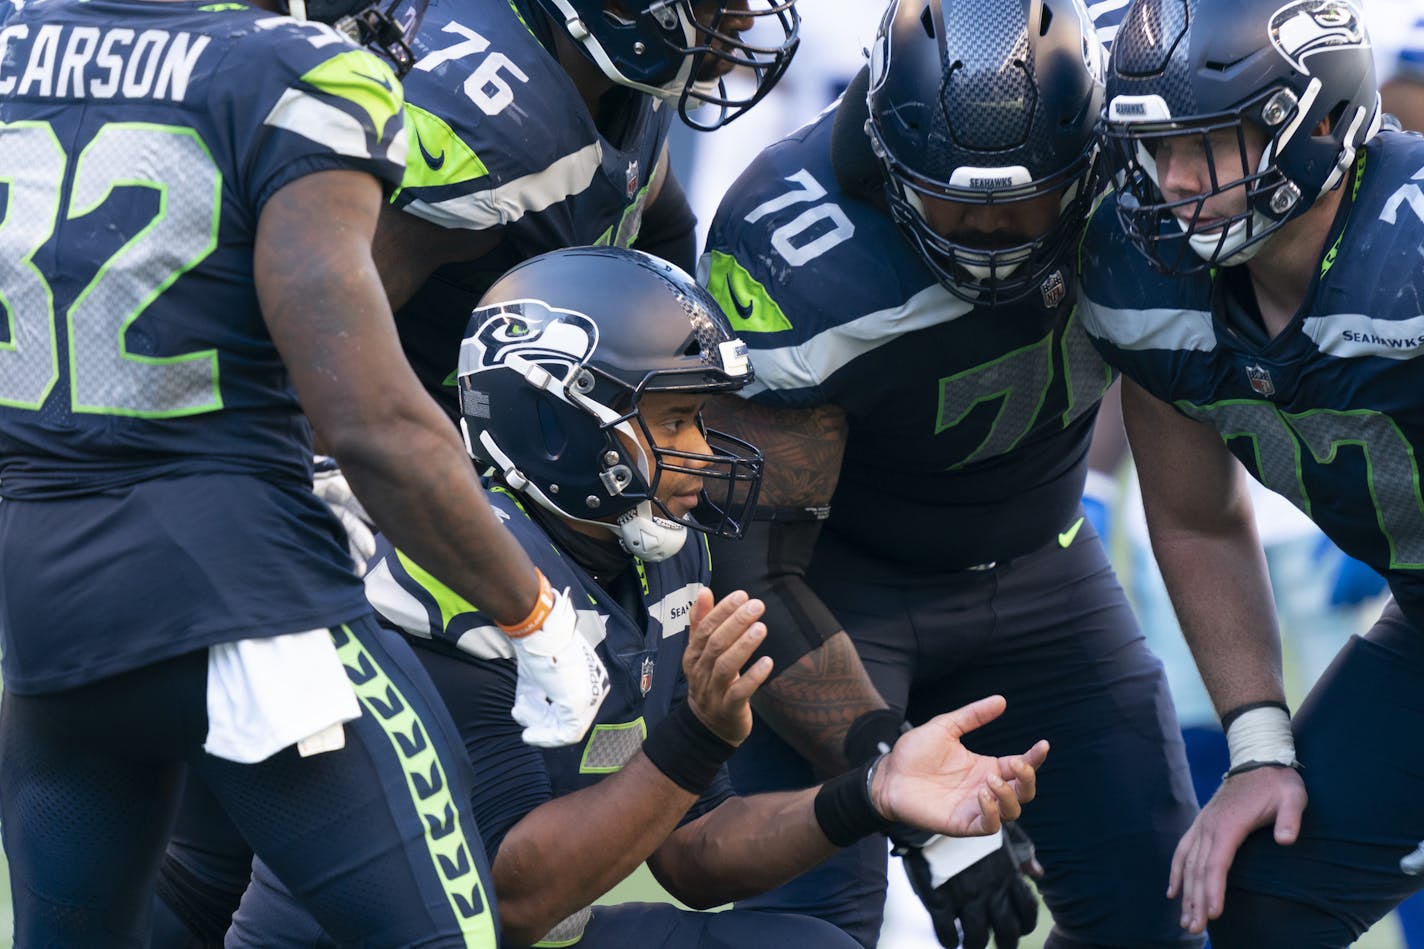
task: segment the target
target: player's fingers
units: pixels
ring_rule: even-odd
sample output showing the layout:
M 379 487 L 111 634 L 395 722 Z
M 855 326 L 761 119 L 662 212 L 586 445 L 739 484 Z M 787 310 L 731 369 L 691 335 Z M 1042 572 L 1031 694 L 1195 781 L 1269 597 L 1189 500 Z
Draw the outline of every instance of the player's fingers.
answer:
M 999 695 L 991 695 L 936 717 L 933 721 L 939 722 L 943 727 L 948 727 L 956 738 L 994 720 L 1006 709 L 1006 699 Z
M 728 644 L 716 658 L 713 671 L 713 682 L 720 687 L 727 688 L 736 682 L 751 655 L 764 639 L 766 634 L 766 626 L 759 622 L 754 622 L 736 639 Z
M 985 786 L 979 789 L 978 798 L 980 813 L 975 822 L 977 826 L 973 828 L 975 834 L 984 835 L 998 832 L 1001 828 L 1002 821 L 999 809 L 999 801 L 991 787 Z
M 1167 899 L 1175 899 L 1181 892 L 1181 887 L 1186 856 L 1190 848 L 1190 844 L 1195 828 L 1189 828 L 1177 845 L 1172 857 L 1169 873 L 1169 883 L 1166 893 Z
M 1208 855 L 1204 880 L 1204 911 L 1207 919 L 1214 919 L 1220 916 L 1224 905 L 1228 871 L 1243 837 L 1237 836 L 1229 840 L 1218 839 Z
M 766 611 L 763 602 L 755 598 L 750 598 L 741 603 L 735 610 L 725 615 L 720 621 L 707 640 L 706 647 L 710 660 L 714 662 L 742 637 L 747 630 Z
M 1219 846 L 1215 832 L 1203 832 L 1199 836 L 1188 864 L 1188 891 L 1191 908 L 1191 924 L 1189 928 L 1192 932 L 1204 931 L 1212 903 L 1213 888 L 1212 869 Z
M 694 635 L 690 635 L 685 654 L 685 669 L 690 663 L 689 676 L 696 674 L 709 675 L 717 658 L 725 647 L 730 623 L 741 629 L 745 629 L 746 622 L 737 623 L 735 617 L 752 602 L 745 592 L 739 590 L 729 594 L 713 606 L 703 618 Z
M 1022 812 L 1020 801 L 1015 788 L 1011 782 L 1004 780 L 997 775 L 991 773 L 987 779 L 988 787 L 995 797 L 998 810 L 1002 820 L 1017 820 Z
M 1005 759 L 1000 759 L 1001 765 L 1000 775 L 1012 788 L 1019 803 L 1026 803 L 1032 801 L 1036 795 L 1036 770 L 1026 756 L 1013 756 Z
M 694 603 L 694 610 L 691 620 L 695 636 L 691 637 L 705 641 L 712 637 L 720 626 L 738 609 L 748 601 L 749 596 L 745 591 L 736 590 L 714 603 L 713 595 L 709 589 L 703 587 Z
M 1273 833 L 1276 843 L 1283 846 L 1292 845 L 1296 840 L 1299 833 L 1303 809 L 1282 804 L 1277 811 Z
M 735 702 L 745 702 L 750 700 L 752 696 L 770 677 L 774 664 L 771 657 L 765 656 L 760 658 L 742 673 L 727 691 L 728 700 Z
M 751 644 L 750 649 L 741 641 L 754 626 L 762 626 L 761 636 L 765 636 L 765 627 L 755 621 L 765 611 L 761 600 L 750 599 L 720 623 L 706 643 L 698 662 L 703 676 L 719 688 L 723 688 L 736 678 L 736 674 L 749 658 L 752 651 L 760 640 Z M 730 661 L 734 656 L 739 656 L 739 662 Z

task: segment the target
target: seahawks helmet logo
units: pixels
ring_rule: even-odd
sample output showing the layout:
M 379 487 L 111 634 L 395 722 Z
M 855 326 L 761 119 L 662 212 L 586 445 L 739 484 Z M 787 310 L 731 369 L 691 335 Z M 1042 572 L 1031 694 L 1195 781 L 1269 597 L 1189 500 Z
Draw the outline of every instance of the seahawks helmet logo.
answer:
M 1301 74 L 1311 75 L 1305 59 L 1319 52 L 1340 48 L 1363 48 L 1369 46 L 1359 10 L 1347 0 L 1294 0 L 1276 11 L 1271 18 L 1269 32 L 1272 43 L 1280 54 Z
M 492 313 L 476 313 L 474 319 L 487 316 L 467 338 L 462 346 L 460 375 L 508 366 L 513 358 L 536 364 L 560 379 L 567 378 L 571 369 L 585 363 L 592 355 L 598 344 L 598 328 L 588 317 L 571 311 L 551 309 L 540 301 L 521 301 L 500 306 Z

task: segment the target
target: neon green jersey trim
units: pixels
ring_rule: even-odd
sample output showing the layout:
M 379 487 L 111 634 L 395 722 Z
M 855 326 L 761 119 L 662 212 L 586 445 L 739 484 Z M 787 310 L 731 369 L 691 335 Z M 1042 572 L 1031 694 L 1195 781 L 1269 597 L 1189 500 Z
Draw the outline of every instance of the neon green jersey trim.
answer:
M 710 265 L 707 288 L 720 305 L 734 329 L 739 332 L 771 333 L 792 329 L 792 324 L 761 283 L 756 280 L 730 255 L 713 250 L 710 254 Z

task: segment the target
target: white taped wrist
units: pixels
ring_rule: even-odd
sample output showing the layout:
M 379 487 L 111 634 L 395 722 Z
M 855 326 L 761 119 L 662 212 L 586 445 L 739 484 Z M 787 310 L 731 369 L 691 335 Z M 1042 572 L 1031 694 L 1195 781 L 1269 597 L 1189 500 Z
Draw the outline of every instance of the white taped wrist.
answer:
M 1273 706 L 1252 709 L 1242 713 L 1232 721 L 1226 732 L 1231 770 L 1253 763 L 1271 763 L 1292 767 L 1298 765 L 1290 723 L 1289 714 L 1283 709 Z
M 569 645 L 577 631 L 577 615 L 567 587 L 563 592 L 554 591 L 554 603 L 539 629 L 520 638 L 510 640 L 531 655 L 550 657 L 559 654 Z
M 920 849 L 930 870 L 932 887 L 937 888 L 970 866 L 1001 848 L 1004 842 L 1002 831 L 987 835 L 959 838 L 936 835 Z

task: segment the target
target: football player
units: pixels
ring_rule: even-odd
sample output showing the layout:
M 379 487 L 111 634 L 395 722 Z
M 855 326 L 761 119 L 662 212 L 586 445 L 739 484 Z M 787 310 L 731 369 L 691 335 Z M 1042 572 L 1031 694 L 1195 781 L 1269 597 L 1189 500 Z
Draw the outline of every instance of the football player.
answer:
M 1147 648 L 1080 501 L 1096 408 L 1112 377 L 1074 316 L 1077 288 L 1073 256 L 1097 183 L 1094 129 L 1102 100 L 1100 47 L 1085 8 L 1070 0 L 897 0 L 887 9 L 865 69 L 836 107 L 760 155 L 732 189 L 715 217 L 700 276 L 753 352 L 757 381 L 708 408 L 713 423 L 763 447 L 767 464 L 761 503 L 744 542 L 714 545 L 717 592 L 742 588 L 767 602 L 768 646 L 780 672 L 757 693 L 757 711 L 776 729 L 758 729 L 730 765 L 739 792 L 802 786 L 893 743 L 903 721 L 920 722 L 987 690 L 1008 696 L 1009 712 L 973 738 L 977 750 L 1001 754 L 1042 730 L 1059 751 L 1045 769 L 1044 793 L 1020 826 L 985 843 L 898 838 L 913 881 L 945 946 L 1011 945 L 1035 925 L 1037 902 L 1023 874 L 1039 872 L 1057 946 L 1196 946 L 1164 893 L 1172 848 L 1196 809 L 1162 668 Z M 879 931 L 885 883 L 884 842 L 868 840 L 774 894 L 741 904 L 823 915 L 871 947 Z
M 488 841 L 506 945 L 578 945 L 583 949 L 807 946 L 848 949 L 856 943 L 822 919 L 747 912 L 698 913 L 665 903 L 589 906 L 646 859 L 670 892 L 689 906 L 710 907 L 767 888 L 835 852 L 835 843 L 878 830 L 889 816 L 950 833 L 984 833 L 1031 798 L 1046 745 L 1001 760 L 970 754 L 958 735 L 994 718 L 1004 701 L 992 696 L 908 734 L 894 749 L 815 790 L 734 798 L 722 764 L 752 727 L 748 698 L 770 673 L 772 659 L 748 660 L 765 634 L 760 603 L 738 592 L 713 605 L 706 537 L 736 537 L 756 496 L 761 460 L 752 446 L 702 427 L 699 408 L 711 393 L 735 391 L 753 380 L 752 367 L 714 299 L 674 266 L 632 249 L 589 248 L 552 252 L 519 265 L 495 284 L 472 316 L 458 363 L 462 421 L 475 459 L 495 470 L 489 501 L 543 571 L 579 601 L 578 626 L 608 662 L 614 686 L 585 745 L 544 751 L 524 741 L 504 710 L 520 698 L 510 649 L 488 618 L 387 542 L 366 577 L 368 597 L 388 623 L 408 633 L 455 716 L 479 779 L 472 806 Z M 310 946 L 328 944 L 260 861 L 227 940 L 229 946 Z
M 373 513 L 400 525 L 399 541 L 512 631 L 523 687 L 556 702 L 520 714 L 540 741 L 586 725 L 607 687 L 598 658 L 573 628 L 571 603 L 553 594 L 485 501 L 458 440 L 400 356 L 370 247 L 384 191 L 400 182 L 406 149 L 400 86 L 390 67 L 347 37 L 368 41 L 405 66 L 405 39 L 389 17 L 360 3 L 324 2 L 310 12 L 343 28 L 283 16 L 287 6 L 60 0 L 18 8 L 5 19 L 0 87 L 0 296 L 5 312 L 0 358 L 0 635 L 5 689 L 0 722 L 0 810 L 19 945 L 144 946 L 157 866 L 186 772 L 201 778 L 243 835 L 344 942 L 383 932 L 385 944 L 495 945 L 498 928 L 481 844 L 468 805 L 469 770 L 445 708 L 403 641 L 380 630 L 347 563 L 337 523 L 310 489 L 312 426 L 332 448 Z M 409 894 L 435 887 L 446 899 L 417 902 Z
M 1123 404 L 1158 563 L 1227 736 L 1231 767 L 1173 856 L 1171 891 L 1182 898 L 1181 925 L 1223 947 L 1346 946 L 1421 883 L 1400 864 L 1424 837 L 1421 776 L 1407 749 L 1424 722 L 1418 698 L 1424 685 L 1424 537 L 1416 456 L 1423 434 L 1418 386 L 1424 223 L 1417 181 L 1424 166 L 1424 140 L 1383 128 L 1371 49 L 1358 6 L 1343 0 L 1141 0 L 1132 6 L 1117 37 L 1108 77 L 1105 135 L 1119 191 L 1092 219 L 1084 262 L 1084 321 L 1104 355 L 1124 373 Z M 1340 548 L 1386 576 L 1393 596 L 1368 634 L 1349 640 L 1292 719 L 1283 697 L 1279 641 L 1267 578 L 1243 486 L 1243 470 L 1305 511 Z
M 376 258 L 394 303 L 403 346 L 424 383 L 456 418 L 454 363 L 469 312 L 492 281 L 515 263 L 546 251 L 576 245 L 638 246 L 689 270 L 695 265 L 694 217 L 680 186 L 670 175 L 665 145 L 669 126 L 678 114 L 697 128 L 716 129 L 754 106 L 780 79 L 796 48 L 799 19 L 794 0 L 517 0 L 434 6 L 414 41 L 415 65 L 406 81 L 411 147 L 406 178 L 378 230 Z M 725 75 L 739 66 L 756 78 L 750 91 L 729 95 Z M 742 38 L 755 26 L 758 43 Z
M 394 307 L 401 346 L 424 386 L 456 420 L 455 361 L 470 310 L 496 277 L 522 259 L 570 245 L 635 245 L 690 269 L 695 265 L 694 217 L 678 184 L 668 173 L 665 138 L 674 116 L 709 130 L 733 120 L 761 99 L 783 74 L 796 48 L 799 19 L 794 0 L 474 0 L 433 5 L 409 44 L 415 65 L 404 79 L 409 146 L 405 177 L 379 220 L 373 255 Z M 250 856 L 203 788 L 192 787 L 162 874 L 159 926 L 174 937 L 158 939 L 158 949 L 183 945 L 191 928 L 203 940 L 218 942 L 245 883 Z M 338 472 L 322 464 L 316 490 L 340 515 L 355 559 L 374 549 L 363 511 Z M 756 80 L 749 92 L 728 92 L 722 77 L 737 66 Z M 741 38 L 756 25 L 757 43 Z

